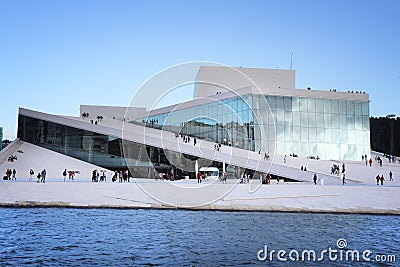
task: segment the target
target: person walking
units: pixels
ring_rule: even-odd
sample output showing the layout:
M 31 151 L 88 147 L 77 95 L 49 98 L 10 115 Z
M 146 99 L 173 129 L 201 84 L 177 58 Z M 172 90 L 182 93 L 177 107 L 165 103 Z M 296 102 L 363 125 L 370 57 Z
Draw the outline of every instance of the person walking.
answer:
M 41 173 L 41 182 L 44 183 L 45 183 L 46 177 L 46 173 L 47 175 L 46 169 L 43 169 Z
M 284 163 L 286 163 L 287 159 L 287 155 L 285 155 L 284 158 Z
M 93 170 L 92 173 L 92 182 L 96 182 L 97 172 L 97 170 Z
M 384 180 L 385 180 L 383 175 L 381 175 L 380 179 L 382 187 L 383 185 Z
M 372 159 L 370 159 L 369 162 L 370 168 L 372 165 Z
M 314 172 L 313 180 L 315 185 L 317 184 L 317 176 Z
M 342 183 L 343 185 L 346 184 L 345 179 L 345 173 L 343 173 L 342 176 Z
M 31 169 L 30 168 L 29 175 L 29 181 L 32 181 L 32 176 L 34 175 L 34 171 Z
M 129 172 L 127 169 L 125 172 L 125 181 L 130 182 L 129 176 Z
M 63 175 L 64 183 L 66 181 L 67 171 L 67 169 L 65 169 L 62 174 Z
M 378 186 L 379 184 L 380 178 L 379 173 L 376 177 L 376 182 Z
M 202 176 L 201 172 L 198 172 L 197 175 L 197 179 L 198 183 L 201 183 L 202 181 L 201 182 Z
M 389 176 L 390 180 L 388 181 L 393 181 L 392 176 L 393 175 L 391 170 L 389 173 Z
M 69 181 L 72 180 L 74 180 L 73 176 L 74 178 L 74 173 L 71 169 L 69 172 L 68 170 L 68 177 Z
M 12 174 L 12 179 L 16 180 L 16 169 L 13 169 Z

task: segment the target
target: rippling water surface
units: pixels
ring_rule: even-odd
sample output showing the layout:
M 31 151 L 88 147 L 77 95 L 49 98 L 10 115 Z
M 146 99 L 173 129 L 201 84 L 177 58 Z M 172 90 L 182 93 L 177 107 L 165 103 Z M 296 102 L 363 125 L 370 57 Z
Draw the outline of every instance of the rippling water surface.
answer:
M 375 253 L 399 256 L 400 238 L 400 216 L 352 215 L 335 214 L 232 212 L 171 210 L 134 210 L 100 209 L 32 208 L 0 208 L 0 266 L 139 266 L 143 265 L 158 266 L 228 266 L 281 265 L 277 260 L 263 262 L 258 260 L 256 253 L 267 245 L 269 250 L 277 250 L 282 249 L 288 252 L 293 249 L 300 251 L 308 249 L 320 251 L 329 247 L 336 248 L 336 241 L 343 237 L 347 242 L 347 249 L 356 249 L 360 251 L 368 249 Z M 328 265 L 354 266 L 355 262 L 341 262 L 335 261 Z M 289 263 L 304 266 L 314 264 L 307 261 L 298 263 L 292 261 Z M 381 266 L 396 266 L 393 262 L 379 265 Z

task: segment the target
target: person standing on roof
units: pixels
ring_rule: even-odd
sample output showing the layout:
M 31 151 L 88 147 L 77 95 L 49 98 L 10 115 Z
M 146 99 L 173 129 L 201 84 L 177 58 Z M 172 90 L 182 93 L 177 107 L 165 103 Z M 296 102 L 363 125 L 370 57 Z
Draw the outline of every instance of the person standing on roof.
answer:
M 29 175 L 29 181 L 32 181 L 32 176 L 34 175 L 34 171 L 31 169 L 30 168 Z
M 45 183 L 46 177 L 46 173 L 47 175 L 46 169 L 43 169 L 41 173 L 41 182 L 44 183 Z

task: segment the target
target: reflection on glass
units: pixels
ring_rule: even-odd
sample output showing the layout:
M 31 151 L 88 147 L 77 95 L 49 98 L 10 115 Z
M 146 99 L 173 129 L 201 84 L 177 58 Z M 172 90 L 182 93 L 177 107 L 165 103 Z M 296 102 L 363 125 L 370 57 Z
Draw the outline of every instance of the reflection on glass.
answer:
M 360 155 L 368 153 L 369 139 L 369 103 L 360 101 L 268 95 L 264 96 L 258 95 L 247 95 L 242 97 L 235 97 L 197 107 L 192 107 L 185 110 L 162 114 L 150 117 L 152 123 L 140 120 L 136 121 L 150 127 L 162 127 L 169 130 L 196 136 L 200 138 L 209 138 L 217 142 L 221 142 L 222 128 L 232 138 L 234 143 L 238 142 L 240 147 L 247 149 L 264 148 L 275 146 L 276 140 L 283 142 L 281 146 L 277 146 L 277 154 L 288 154 L 295 153 L 304 157 L 310 156 L 312 154 L 301 154 L 304 152 L 317 154 L 321 158 L 332 159 L 358 159 Z M 252 110 L 258 115 L 256 120 Z M 275 127 L 278 128 L 275 136 Z M 264 102 L 268 101 L 269 107 Z

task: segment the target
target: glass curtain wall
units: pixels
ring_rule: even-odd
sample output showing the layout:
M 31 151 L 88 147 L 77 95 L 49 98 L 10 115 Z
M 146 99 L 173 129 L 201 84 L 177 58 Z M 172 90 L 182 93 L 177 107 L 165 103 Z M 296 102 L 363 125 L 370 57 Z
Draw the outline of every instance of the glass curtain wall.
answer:
M 199 106 L 192 107 L 184 110 L 179 110 L 161 114 L 155 115 L 150 114 L 147 118 L 140 119 L 134 122 L 140 124 L 181 134 L 188 135 L 218 143 L 235 146 L 255 151 L 254 132 L 254 123 L 252 109 L 252 98 L 250 94 L 245 96 L 232 98 Z
M 274 121 L 270 120 L 265 121 L 261 124 L 256 124 L 256 129 L 261 126 L 268 130 L 265 132 L 272 133 L 275 125 L 276 129 L 275 141 L 271 133 L 262 139 L 256 137 L 255 144 L 267 144 L 276 141 L 277 154 L 296 154 L 302 157 L 318 157 L 322 159 L 351 160 L 360 160 L 362 155 L 368 154 L 370 150 L 369 109 L 369 103 L 364 101 L 325 99 L 300 97 L 280 96 L 264 96 L 254 95 L 253 103 L 255 107 L 255 117 L 263 116 L 264 110 L 257 108 L 258 102 L 263 103 L 267 99 L 271 110 Z
M 369 103 L 364 101 L 282 96 L 247 95 L 242 97 L 237 97 L 177 111 L 156 115 L 151 115 L 147 118 L 141 119 L 135 122 L 146 126 L 209 140 L 218 143 L 229 143 L 248 150 L 282 154 L 295 154 L 302 157 L 317 157 L 321 159 L 350 160 L 361 160 L 361 155 L 370 154 Z

